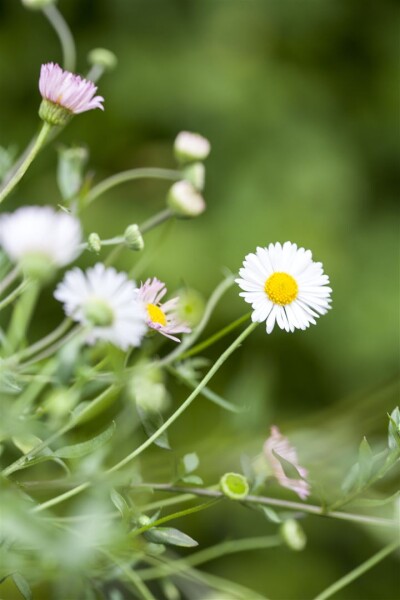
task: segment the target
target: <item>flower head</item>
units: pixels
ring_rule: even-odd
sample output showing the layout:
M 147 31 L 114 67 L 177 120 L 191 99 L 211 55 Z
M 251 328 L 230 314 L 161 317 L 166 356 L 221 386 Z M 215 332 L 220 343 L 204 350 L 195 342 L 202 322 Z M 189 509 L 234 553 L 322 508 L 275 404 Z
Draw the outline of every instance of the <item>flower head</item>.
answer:
M 167 199 L 167 203 L 170 209 L 172 210 L 176 217 L 187 218 L 197 217 L 204 212 L 206 208 L 206 204 L 204 199 L 201 195 L 189 181 L 183 180 L 173 184 L 168 193 Z
M 77 218 L 67 213 L 57 211 L 49 206 L 26 206 L 18 209 L 12 213 L 7 213 L 0 216 L 0 245 L 13 262 L 25 264 L 39 261 L 47 265 L 51 268 L 65 266 L 74 260 L 80 253 L 80 244 L 82 236 L 80 223 Z
M 211 149 L 210 142 L 205 138 L 199 134 L 186 131 L 182 131 L 177 136 L 174 143 L 174 148 L 175 154 L 179 161 L 184 163 L 196 160 L 204 160 L 209 154 Z
M 309 496 L 310 492 L 310 488 L 309 484 L 306 480 L 308 474 L 307 470 L 299 465 L 296 450 L 290 443 L 288 439 L 280 433 L 278 427 L 272 425 L 271 430 L 271 434 L 264 444 L 264 454 L 273 473 L 280 485 L 292 490 L 303 500 Z M 292 478 L 287 475 L 278 457 L 282 457 L 281 458 L 292 465 L 297 472 L 299 476 L 298 478 Z
M 129 280 L 126 274 L 118 272 L 112 267 L 106 268 L 103 264 L 99 263 L 85 272 L 78 268 L 68 271 L 63 280 L 57 287 L 54 294 L 55 298 L 64 304 L 65 313 L 77 322 L 91 327 L 87 340 L 91 344 L 98 340 L 108 341 L 124 350 L 140 345 L 141 340 L 146 331 L 145 311 L 142 305 L 138 300 L 137 289 L 133 281 Z
M 48 63 L 41 66 L 39 82 L 39 89 L 42 96 L 43 100 L 39 113 L 42 118 L 54 125 L 63 124 L 70 114 L 77 114 L 97 108 L 104 110 L 103 105 L 104 98 L 100 96 L 95 96 L 97 89 L 94 83 L 68 71 L 64 71 L 58 64 L 52 63 Z
M 323 272 L 322 263 L 312 261 L 312 252 L 286 241 L 282 246 L 279 242 L 264 248 L 258 247 L 255 253 L 248 254 L 239 272 L 240 278 L 235 280 L 243 291 L 240 295 L 253 306 L 252 321 L 257 322 L 266 321 L 266 333 L 271 333 L 276 322 L 280 328 L 292 332 L 296 329 L 306 329 L 311 323 L 316 324 L 315 318 L 326 313 L 330 307 L 330 300 L 331 288 L 327 286 L 329 279 Z
M 138 297 L 145 307 L 147 314 L 147 325 L 165 336 L 177 342 L 181 341 L 172 334 L 184 333 L 188 333 L 192 330 L 179 318 L 178 311 L 179 298 L 175 297 L 162 305 L 161 300 L 167 292 L 165 284 L 156 278 L 148 279 L 140 287 L 138 293 Z

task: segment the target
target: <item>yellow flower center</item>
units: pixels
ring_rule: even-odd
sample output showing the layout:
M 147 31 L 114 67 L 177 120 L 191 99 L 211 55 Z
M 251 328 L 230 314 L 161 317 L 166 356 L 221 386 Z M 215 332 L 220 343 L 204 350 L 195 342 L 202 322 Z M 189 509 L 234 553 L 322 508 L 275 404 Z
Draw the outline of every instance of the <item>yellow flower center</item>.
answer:
M 165 326 L 167 323 L 167 319 L 165 314 L 162 310 L 161 308 L 154 304 L 147 304 L 147 311 L 149 318 L 153 323 L 157 323 L 161 325 L 161 326 Z
M 264 287 L 265 292 L 273 303 L 280 305 L 287 305 L 294 301 L 298 294 L 298 285 L 295 279 L 289 274 L 282 272 L 274 272 L 266 281 Z

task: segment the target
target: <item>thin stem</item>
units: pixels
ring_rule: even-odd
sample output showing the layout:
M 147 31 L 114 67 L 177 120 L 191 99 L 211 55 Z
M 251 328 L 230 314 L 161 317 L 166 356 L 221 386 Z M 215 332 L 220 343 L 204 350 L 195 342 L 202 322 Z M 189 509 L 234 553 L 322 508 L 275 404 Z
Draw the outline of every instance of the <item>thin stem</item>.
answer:
M 251 323 L 238 337 L 222 354 L 203 378 L 196 388 L 185 401 L 164 423 L 161 427 L 142 444 L 126 457 L 107 471 L 107 473 L 112 473 L 120 469 L 143 452 L 148 447 L 165 431 L 170 427 L 182 413 L 186 410 L 232 353 L 239 347 L 249 334 L 253 332 L 258 323 Z
M 247 503 L 274 506 L 299 512 L 303 512 L 320 516 L 334 518 L 371 525 L 388 527 L 392 527 L 397 523 L 393 520 L 335 511 L 329 512 L 325 512 L 324 508 L 316 505 L 312 505 L 289 501 L 263 496 L 248 495 L 242 502 Z M 146 483 L 141 485 L 152 488 L 159 491 L 188 494 L 189 493 L 195 496 L 202 496 L 216 498 L 221 498 L 225 497 L 221 491 L 212 489 L 174 486 L 167 484 L 160 484 Z
M 6 297 L 1 301 L 0 302 L 0 310 L 4 309 L 7 306 L 11 303 L 21 294 L 22 294 L 29 284 L 28 280 L 24 280 Z
M 63 346 L 83 332 L 85 330 L 79 326 L 74 329 L 68 333 L 62 338 L 56 341 L 51 345 L 46 348 L 41 352 L 29 360 L 19 365 L 19 368 L 23 369 L 28 367 L 42 360 L 51 356 L 59 350 Z
M 66 333 L 71 326 L 73 322 L 71 318 L 65 318 L 60 325 L 49 334 L 37 342 L 24 349 L 13 358 L 17 358 L 19 360 L 28 358 L 38 352 L 42 350 L 54 342 L 65 333 Z
M 161 211 L 141 224 L 139 227 L 139 229 L 142 234 L 147 232 L 161 224 L 173 216 L 173 212 L 168 208 Z
M 63 56 L 63 66 L 65 70 L 74 72 L 76 67 L 76 52 L 74 40 L 71 32 L 63 16 L 54 4 L 43 7 L 42 11 L 54 29 L 59 38 L 61 44 Z
M 315 597 L 315 600 L 326 600 L 358 578 L 372 568 L 399 547 L 400 543 L 399 541 L 395 541 L 387 546 L 371 557 L 366 561 L 354 569 L 346 575 L 337 581 Z
M 53 127 L 48 122 L 44 122 L 35 141 L 30 148 L 30 150 L 11 178 L 0 188 L 0 204 L 16 186 L 26 172 L 38 153 Z
M 179 346 L 169 354 L 157 362 L 158 366 L 164 366 L 172 363 L 185 352 L 186 349 L 193 345 L 193 344 L 201 334 L 206 326 L 215 308 L 219 301 L 225 293 L 234 283 L 234 276 L 229 276 L 220 283 L 211 295 L 206 307 L 202 318 L 195 330 L 184 338 Z
M 182 174 L 180 171 L 157 168 L 139 168 L 125 171 L 114 175 L 107 178 L 92 188 L 87 195 L 84 202 L 86 208 L 89 205 L 100 196 L 110 189 L 116 186 L 126 182 L 138 179 L 159 179 L 176 181 L 182 178 Z
M 20 273 L 20 267 L 17 265 L 4 277 L 0 285 L 0 295 L 16 280 Z
M 186 400 L 164 423 L 161 427 L 136 449 L 131 453 L 105 472 L 105 476 L 117 471 L 130 462 L 139 455 L 155 441 L 163 432 L 167 430 L 172 423 L 186 410 L 207 384 L 208 382 L 224 363 L 227 359 L 241 344 L 244 340 L 256 327 L 258 323 L 251 323 L 225 351 L 219 358 Z M 78 494 L 91 486 L 91 482 L 85 482 L 77 487 L 35 507 L 32 512 L 39 512 L 45 509 L 60 503 Z
M 166 563 L 157 568 L 149 568 L 136 571 L 143 581 L 150 580 L 178 573 L 192 567 L 217 559 L 217 558 L 238 552 L 249 551 L 276 547 L 282 545 L 282 538 L 279 536 L 263 536 L 226 541 L 211 547 L 192 554 L 184 559 L 175 561 L 171 563 Z
M 23 293 L 14 307 L 7 335 L 10 351 L 14 351 L 17 350 L 25 338 L 40 291 L 40 284 L 36 281 L 29 281 L 25 280 L 26 285 Z

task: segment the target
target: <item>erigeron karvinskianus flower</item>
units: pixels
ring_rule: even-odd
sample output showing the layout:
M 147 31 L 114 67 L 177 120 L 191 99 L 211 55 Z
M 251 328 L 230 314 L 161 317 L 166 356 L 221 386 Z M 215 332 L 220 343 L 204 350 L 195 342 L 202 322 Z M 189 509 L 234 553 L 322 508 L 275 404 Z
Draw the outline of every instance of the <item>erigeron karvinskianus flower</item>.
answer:
M 106 268 L 104 264 L 99 263 L 85 272 L 78 268 L 74 268 L 66 273 L 64 279 L 57 287 L 54 294 L 55 298 L 64 304 L 65 314 L 88 328 L 87 343 L 94 344 L 98 339 L 110 342 L 123 350 L 140 345 L 142 338 L 146 332 L 146 312 L 142 304 L 138 299 L 138 291 L 133 281 L 129 280 L 125 273 L 118 272 L 112 267 Z
M 52 125 L 64 125 L 73 114 L 77 114 L 97 108 L 104 110 L 103 104 L 104 98 L 100 96 L 95 96 L 97 89 L 94 83 L 68 71 L 64 71 L 58 64 L 52 63 L 42 64 L 39 81 L 39 89 L 43 99 L 39 111 L 39 116 L 45 121 Z
M 273 475 L 278 481 L 280 485 L 293 491 L 303 500 L 309 496 L 310 492 L 310 487 L 307 481 L 308 471 L 303 467 L 299 465 L 296 449 L 292 446 L 287 438 L 281 434 L 280 430 L 275 426 L 271 426 L 271 434 L 264 444 L 263 451 Z M 290 464 L 295 473 L 299 477 L 292 477 L 287 474 L 279 459 L 280 458 Z M 287 468 L 289 464 L 284 467 Z
M 177 342 L 181 341 L 173 334 L 188 333 L 192 330 L 179 317 L 179 298 L 176 297 L 162 304 L 161 300 L 165 295 L 167 291 L 165 284 L 156 278 L 148 279 L 140 286 L 138 293 L 138 297 L 145 308 L 147 315 L 147 323 L 148 327 Z
M 11 213 L 7 213 L 0 216 L 0 245 L 13 263 L 19 264 L 26 273 L 32 277 L 46 279 L 56 268 L 65 266 L 73 261 L 81 252 L 80 246 L 82 235 L 80 223 L 77 218 L 65 212 L 57 211 L 49 206 L 24 206 Z
M 182 131 L 177 136 L 174 143 L 174 153 L 179 162 L 183 164 L 194 161 L 201 161 L 206 159 L 210 152 L 211 148 L 210 142 L 205 138 L 199 134 L 186 131 Z
M 244 297 L 245 301 L 251 304 L 253 309 L 252 318 L 253 322 L 266 322 L 266 333 L 271 333 L 276 322 L 281 329 L 293 332 L 296 328 L 303 330 L 316 323 L 315 319 L 327 312 L 330 307 L 331 288 L 326 285 L 330 282 L 328 276 L 324 274 L 322 264 L 313 261 L 311 251 L 300 248 L 290 242 L 285 242 L 282 246 L 279 242 L 264 248 L 258 247 L 255 253 L 248 254 L 239 273 L 240 277 L 236 281 L 243 292 L 239 294 Z

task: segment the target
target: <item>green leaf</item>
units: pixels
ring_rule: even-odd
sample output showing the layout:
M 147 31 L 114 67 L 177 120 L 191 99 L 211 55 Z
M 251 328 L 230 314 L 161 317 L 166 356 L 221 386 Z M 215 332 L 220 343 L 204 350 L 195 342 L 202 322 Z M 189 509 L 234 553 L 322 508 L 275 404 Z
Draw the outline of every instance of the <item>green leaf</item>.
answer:
M 184 547 L 194 547 L 199 544 L 192 538 L 186 534 L 174 528 L 162 527 L 155 527 L 143 533 L 144 537 L 149 541 L 153 543 L 162 544 Z
M 73 147 L 69 148 L 61 147 L 59 150 L 59 155 L 57 173 L 57 181 L 60 192 L 64 200 L 72 198 L 78 194 L 81 188 L 83 180 L 83 170 L 88 158 L 88 151 L 83 147 Z
M 108 442 L 114 433 L 116 426 L 114 420 L 109 427 L 103 432 L 97 436 L 85 442 L 63 447 L 55 451 L 55 456 L 61 458 L 75 459 L 84 456 L 93 452 Z
M 355 486 L 358 480 L 359 474 L 359 467 L 358 462 L 351 467 L 349 471 L 346 475 L 341 485 L 341 490 L 346 494 L 350 492 Z
M 130 517 L 130 509 L 124 497 L 120 494 L 113 488 L 110 493 L 111 500 L 116 508 L 120 513 L 123 519 L 126 520 Z
M 164 423 L 163 419 L 160 413 L 156 411 L 146 409 L 141 406 L 137 402 L 136 406 L 138 414 L 144 429 L 146 433 L 149 437 L 155 433 Z M 164 449 L 171 450 L 168 438 L 167 432 L 163 432 L 154 442 L 154 444 Z
M 180 480 L 185 483 L 191 485 L 201 485 L 204 483 L 201 477 L 200 477 L 196 475 L 188 475 L 181 477 L 181 479 Z
M 386 498 L 377 499 L 361 498 L 354 501 L 354 505 L 362 507 L 370 507 L 370 508 L 383 506 L 392 502 L 400 496 L 400 492 L 396 492 L 390 496 Z
M 199 465 L 200 462 L 198 457 L 196 453 L 194 451 L 193 453 L 189 453 L 184 456 L 182 460 L 183 466 L 185 470 L 185 473 L 191 473 L 197 469 Z
M 273 455 L 278 459 L 283 469 L 286 476 L 287 477 L 291 479 L 303 479 L 302 477 L 295 466 L 290 462 L 275 452 L 275 450 L 272 450 Z
M 396 407 L 389 416 L 388 437 L 388 444 L 390 449 L 392 450 L 396 449 L 400 449 L 400 412 L 399 407 Z
M 359 453 L 358 457 L 359 471 L 358 473 L 359 477 L 359 485 L 361 486 L 368 482 L 370 478 L 372 473 L 373 463 L 373 455 L 367 439 L 364 437 L 359 447 Z
M 264 506 L 260 506 L 260 510 L 264 513 L 265 517 L 270 521 L 276 524 L 281 524 L 282 520 L 279 516 L 272 508 Z
M 15 572 L 12 576 L 12 578 L 16 586 L 21 594 L 25 600 L 32 600 L 32 593 L 29 585 L 25 578 L 19 573 Z

